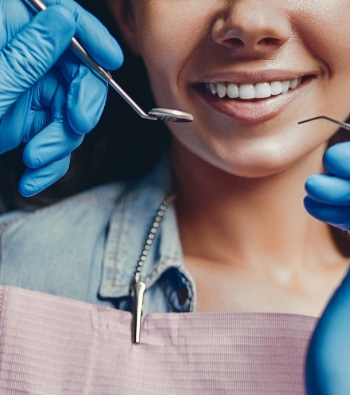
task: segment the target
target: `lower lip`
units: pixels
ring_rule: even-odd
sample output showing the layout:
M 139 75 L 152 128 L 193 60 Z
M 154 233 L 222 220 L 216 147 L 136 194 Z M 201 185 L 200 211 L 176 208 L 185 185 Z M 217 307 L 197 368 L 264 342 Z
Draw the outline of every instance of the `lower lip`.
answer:
M 305 81 L 296 88 L 290 90 L 285 94 L 276 95 L 266 99 L 262 99 L 258 101 L 244 101 L 226 98 L 222 99 L 213 95 L 204 89 L 194 89 L 199 94 L 200 98 L 204 100 L 206 104 L 223 114 L 235 120 L 249 124 L 257 124 L 268 120 L 283 112 L 289 104 L 300 96 L 308 89 L 315 79 L 316 78 L 310 78 Z

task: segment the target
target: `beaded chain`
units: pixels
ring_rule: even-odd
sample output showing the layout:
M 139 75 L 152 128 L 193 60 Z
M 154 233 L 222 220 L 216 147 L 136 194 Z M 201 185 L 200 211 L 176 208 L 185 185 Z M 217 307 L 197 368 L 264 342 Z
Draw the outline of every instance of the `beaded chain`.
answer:
M 143 304 L 143 298 L 146 287 L 145 283 L 141 279 L 141 272 L 144 264 L 146 260 L 161 222 L 167 209 L 171 203 L 176 199 L 176 195 L 172 195 L 165 198 L 162 202 L 155 217 L 140 258 L 138 262 L 137 267 L 135 271 L 133 282 L 131 285 L 131 293 L 133 300 L 133 343 L 139 343 L 140 341 L 141 324 Z

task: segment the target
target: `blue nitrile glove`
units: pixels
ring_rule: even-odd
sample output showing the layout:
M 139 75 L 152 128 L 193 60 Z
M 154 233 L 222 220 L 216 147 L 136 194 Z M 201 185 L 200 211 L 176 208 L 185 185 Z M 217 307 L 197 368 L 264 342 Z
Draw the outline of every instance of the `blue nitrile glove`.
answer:
M 331 299 L 318 324 L 309 347 L 306 365 L 306 379 L 307 395 L 343 395 L 350 394 L 350 273 L 348 272 L 344 280 Z M 343 230 L 350 230 L 350 142 L 344 142 L 332 146 L 325 152 L 323 163 L 329 174 L 319 174 L 311 176 L 306 183 L 307 196 L 304 201 L 305 206 L 308 212 L 318 219 Z
M 335 292 L 324 312 L 317 326 L 311 340 L 307 355 L 305 371 L 305 376 L 307 395 L 345 395 L 350 394 L 350 273 L 348 272 L 339 288 Z
M 326 152 L 324 156 L 323 163 L 329 174 L 320 174 L 312 175 L 306 182 L 306 190 L 308 195 L 304 200 L 304 204 L 307 210 L 311 215 L 320 220 L 343 230 L 350 230 L 350 142 L 345 142 L 331 146 Z
M 123 61 L 123 54 L 118 44 L 99 21 L 72 0 L 46 0 L 47 10 L 33 17 L 21 0 L 0 0 L 0 153 L 13 149 L 23 142 L 27 143 L 23 153 L 23 160 L 28 167 L 20 181 L 19 190 L 25 196 L 31 196 L 46 188 L 65 174 L 68 169 L 71 152 L 81 144 L 84 134 L 90 131 L 98 122 L 105 104 L 107 93 L 107 84 L 103 82 L 90 71 L 67 49 L 73 36 L 77 37 L 97 63 L 109 70 L 120 68 Z

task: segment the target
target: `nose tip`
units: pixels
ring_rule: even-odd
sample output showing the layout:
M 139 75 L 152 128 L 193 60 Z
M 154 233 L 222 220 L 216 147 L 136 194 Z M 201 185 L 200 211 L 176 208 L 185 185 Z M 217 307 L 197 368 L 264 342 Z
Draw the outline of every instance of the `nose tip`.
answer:
M 262 0 L 238 0 L 231 3 L 230 9 L 215 22 L 212 31 L 213 40 L 218 44 L 242 54 L 261 55 L 275 51 L 279 48 L 289 39 L 291 32 L 291 26 L 288 18 L 280 7 L 274 5 L 274 1 L 267 3 Z

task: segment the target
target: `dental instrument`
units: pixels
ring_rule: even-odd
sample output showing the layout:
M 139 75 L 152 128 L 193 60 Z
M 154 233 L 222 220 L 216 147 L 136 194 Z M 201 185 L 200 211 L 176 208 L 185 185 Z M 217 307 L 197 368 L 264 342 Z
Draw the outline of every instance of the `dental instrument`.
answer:
M 192 115 L 188 113 L 176 110 L 161 108 L 154 108 L 147 113 L 142 110 L 120 86 L 116 82 L 110 72 L 105 70 L 94 61 L 88 54 L 84 48 L 74 36 L 73 36 L 70 48 L 88 68 L 104 81 L 108 83 L 142 118 L 149 120 L 160 120 L 170 122 L 192 122 L 194 119 Z M 47 6 L 40 0 L 23 0 L 33 11 L 37 12 L 46 10 Z
M 350 124 L 345 122 L 341 122 L 331 118 L 327 116 L 320 116 L 316 117 L 299 122 L 298 123 L 298 124 L 302 124 L 308 122 L 320 119 L 325 119 L 336 124 L 340 126 L 346 130 L 350 131 Z

